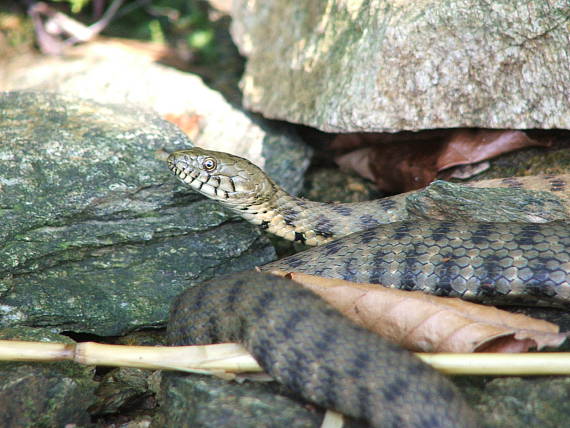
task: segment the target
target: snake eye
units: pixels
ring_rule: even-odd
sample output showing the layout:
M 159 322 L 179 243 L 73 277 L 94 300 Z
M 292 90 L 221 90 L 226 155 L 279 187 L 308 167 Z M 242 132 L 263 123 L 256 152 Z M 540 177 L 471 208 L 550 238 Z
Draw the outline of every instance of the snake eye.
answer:
M 202 166 L 205 171 L 210 172 L 214 170 L 216 168 L 217 164 L 216 160 L 214 158 L 208 157 L 202 162 Z

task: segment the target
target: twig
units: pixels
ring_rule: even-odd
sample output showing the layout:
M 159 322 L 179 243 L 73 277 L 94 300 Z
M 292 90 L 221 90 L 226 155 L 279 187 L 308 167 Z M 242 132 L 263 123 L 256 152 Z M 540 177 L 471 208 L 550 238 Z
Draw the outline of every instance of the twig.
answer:
M 218 375 L 226 378 L 228 374 L 247 372 L 258 372 L 262 370 L 251 355 L 239 344 L 219 344 L 215 345 L 167 347 L 108 345 L 89 342 L 73 344 L 14 341 L 0 341 L 0 361 L 52 361 L 71 360 L 81 364 L 154 369 L 175 370 Z M 417 356 L 443 373 L 455 375 L 570 375 L 570 353 L 522 353 L 518 354 L 496 353 L 434 354 L 418 352 Z
M 482 353 L 460 354 L 447 353 L 435 354 L 417 354 L 422 360 L 442 373 L 453 375 L 510 375 L 519 376 L 542 375 L 570 375 L 570 353 L 558 352 L 542 352 L 540 353 Z
M 101 19 L 88 27 L 88 33 L 84 35 L 80 34 L 73 34 L 65 43 L 69 45 L 72 45 L 78 42 L 91 40 L 93 38 L 109 25 L 112 20 L 116 14 L 122 4 L 124 0 L 114 0 L 107 10 L 106 10 Z
M 91 40 L 109 25 L 109 24 L 116 15 L 124 0 L 114 0 L 105 12 L 99 21 L 87 26 L 72 18 L 58 11 L 47 4 L 42 2 L 35 3 L 29 8 L 28 12 L 34 24 L 37 37 L 42 52 L 55 55 L 61 54 L 64 46 L 74 45 L 79 42 L 85 42 Z M 65 35 L 71 36 L 67 39 L 63 41 L 58 37 Z M 44 23 L 42 17 L 47 17 Z

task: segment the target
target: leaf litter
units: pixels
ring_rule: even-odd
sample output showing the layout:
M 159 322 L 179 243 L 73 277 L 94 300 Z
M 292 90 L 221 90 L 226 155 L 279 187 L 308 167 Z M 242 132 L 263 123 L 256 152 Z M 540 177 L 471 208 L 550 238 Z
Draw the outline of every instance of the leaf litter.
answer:
M 338 279 L 333 279 L 298 273 L 272 272 L 279 275 L 285 276 L 313 291 L 354 322 L 407 349 L 418 352 L 450 352 L 457 353 L 480 352 L 526 352 L 534 347 L 539 350 L 545 347 L 557 348 L 567 339 L 567 333 L 560 333 L 557 325 L 549 322 L 483 305 L 469 302 L 456 298 L 433 296 L 417 291 L 406 291 L 382 287 L 375 284 L 355 283 Z

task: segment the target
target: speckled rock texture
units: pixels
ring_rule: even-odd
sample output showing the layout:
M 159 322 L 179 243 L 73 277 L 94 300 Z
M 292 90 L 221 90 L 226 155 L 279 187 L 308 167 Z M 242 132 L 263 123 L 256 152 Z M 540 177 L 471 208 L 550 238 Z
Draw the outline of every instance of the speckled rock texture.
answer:
M 94 367 L 81 366 L 69 361 L 50 363 L 0 362 L 0 426 L 24 428 L 41 427 L 89 426 L 90 418 L 87 408 L 95 402 L 95 393 L 96 383 L 92 380 L 94 373 Z M 71 339 L 51 332 L 47 329 L 36 329 L 25 327 L 0 329 L 0 340 L 25 340 L 46 342 L 73 343 Z
M 178 183 L 165 165 L 166 153 L 191 145 L 190 141 L 172 125 L 151 114 L 136 108 L 101 104 L 72 97 L 47 93 L 15 93 L 0 96 L 0 323 L 0 327 L 19 325 L 48 326 L 61 331 L 89 332 L 101 335 L 118 335 L 133 329 L 164 325 L 171 299 L 187 286 L 226 272 L 242 271 L 275 258 L 274 250 L 255 227 L 239 222 L 213 202 L 203 200 Z
M 483 415 L 481 428 L 520 428 L 531 427 L 554 428 L 567 426 L 570 413 L 570 404 L 568 400 L 570 393 L 570 376 L 534 376 L 524 378 L 514 377 L 505 377 L 495 378 L 481 377 L 459 378 L 458 382 L 466 398 L 479 415 Z
M 0 59 L 0 90 L 12 91 L 19 90 L 52 91 L 91 99 L 98 102 L 140 106 L 181 122 L 194 144 L 214 150 L 229 152 L 247 158 L 280 179 L 282 184 L 291 192 L 297 193 L 302 185 L 303 172 L 308 166 L 312 150 L 301 141 L 295 130 L 285 124 L 276 124 L 248 114 L 231 104 L 219 93 L 208 87 L 197 75 L 181 71 L 153 62 L 149 56 L 116 41 L 100 41 L 72 49 L 64 57 L 18 57 L 10 59 Z
M 287 426 L 293 428 L 301 428 L 318 427 L 322 421 L 323 411 L 293 398 L 278 394 L 281 388 L 275 383 L 236 383 L 210 377 L 194 375 L 190 376 L 172 372 L 163 375 L 161 400 L 163 404 L 153 422 L 152 428 L 159 428 L 167 426 L 174 426 L 182 428 L 201 427 L 222 427 L 237 426 L 247 428 Z
M 568 65 L 570 38 L 570 4 L 565 0 L 545 2 L 538 0 L 501 0 L 497 1 L 467 0 L 444 2 L 432 0 L 417 2 L 356 0 L 338 1 L 236 0 L 233 4 L 233 37 L 248 62 L 242 82 L 245 106 L 266 116 L 308 125 L 330 132 L 375 132 L 457 127 L 514 128 L 570 128 L 570 69 Z

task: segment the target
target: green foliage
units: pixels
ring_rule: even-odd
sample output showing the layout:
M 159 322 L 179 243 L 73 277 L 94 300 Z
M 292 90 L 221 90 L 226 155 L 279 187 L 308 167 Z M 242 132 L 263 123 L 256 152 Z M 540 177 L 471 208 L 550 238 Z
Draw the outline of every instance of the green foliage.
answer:
M 202 61 L 207 62 L 214 61 L 218 56 L 218 52 L 216 44 L 216 34 L 214 24 L 209 18 L 206 10 L 198 6 L 197 2 L 191 2 L 191 4 L 174 24 L 175 32 L 186 34 L 185 38 L 189 47 L 198 57 Z
M 159 20 L 156 20 L 156 19 L 149 22 L 148 25 L 150 36 L 151 41 L 159 43 L 165 43 L 165 36 L 160 23 Z
M 35 37 L 33 25 L 30 19 L 13 14 L 0 12 L 0 38 L 3 42 L 0 46 L 0 57 L 7 56 L 10 49 L 13 52 L 29 49 L 34 44 Z
M 104 30 L 103 35 L 143 40 L 148 40 L 161 43 L 170 43 L 179 47 L 181 42 L 185 43 L 194 63 L 211 63 L 221 56 L 217 38 L 216 23 L 211 21 L 208 12 L 208 2 L 201 0 L 154 0 L 148 3 L 131 0 L 126 0 L 122 5 L 118 14 Z M 70 10 L 74 17 L 87 25 L 92 24 L 92 17 L 86 14 L 85 6 L 93 2 L 91 0 L 55 0 L 69 5 Z M 109 0 L 104 4 L 108 8 L 113 1 Z
M 56 0 L 54 1 L 61 2 L 65 2 L 70 4 L 71 10 L 74 14 L 80 13 L 84 6 L 88 4 L 91 0 Z
M 209 28 L 210 29 L 197 30 L 188 35 L 188 42 L 191 47 L 198 50 L 206 49 L 210 46 L 214 39 L 214 33 L 213 29 Z

